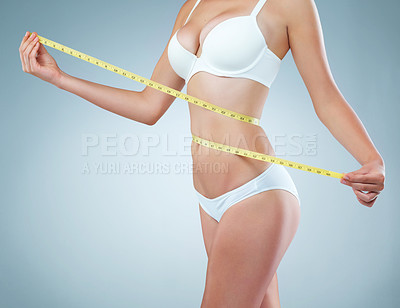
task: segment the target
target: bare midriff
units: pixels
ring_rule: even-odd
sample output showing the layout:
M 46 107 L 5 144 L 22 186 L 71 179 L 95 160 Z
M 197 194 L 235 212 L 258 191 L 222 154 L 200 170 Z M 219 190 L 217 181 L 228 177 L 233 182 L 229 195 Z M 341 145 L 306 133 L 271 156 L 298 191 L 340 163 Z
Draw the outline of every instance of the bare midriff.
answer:
M 195 189 L 207 198 L 215 198 L 246 183 L 267 169 L 271 163 L 213 149 L 203 146 L 192 141 L 191 148 L 193 163 L 193 184 Z M 197 72 L 189 81 L 187 85 L 187 93 L 191 95 L 223 108 L 260 119 L 269 91 L 268 87 L 251 79 L 224 77 L 216 76 L 206 72 Z M 193 104 L 189 104 L 191 123 L 191 133 L 204 139 L 274 156 L 276 155 L 265 132 L 261 126 L 251 124 L 219 114 Z

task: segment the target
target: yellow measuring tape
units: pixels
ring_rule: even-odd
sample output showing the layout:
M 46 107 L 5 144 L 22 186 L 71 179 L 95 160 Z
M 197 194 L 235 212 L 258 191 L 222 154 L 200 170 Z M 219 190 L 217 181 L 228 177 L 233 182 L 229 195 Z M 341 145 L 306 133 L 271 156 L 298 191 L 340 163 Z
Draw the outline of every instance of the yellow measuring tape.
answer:
M 40 43 L 96 65 L 113 72 L 141 83 L 175 97 L 183 99 L 198 106 L 231 118 L 255 125 L 260 125 L 260 120 L 257 118 L 235 112 L 215 105 L 200 99 L 184 93 L 133 73 L 78 51 L 48 39 L 41 36 L 37 35 Z M 342 178 L 344 173 L 340 173 L 327 170 L 279 158 L 262 153 L 255 152 L 248 150 L 214 142 L 192 135 L 193 141 L 204 146 L 226 152 L 235 154 L 282 165 L 301 170 L 336 178 Z
M 336 178 L 342 178 L 343 174 L 319 168 L 318 168 L 303 164 L 294 162 L 265 154 L 231 146 L 215 142 L 201 138 L 192 134 L 192 139 L 197 143 L 204 146 L 222 151 L 256 159 L 286 166 L 314 173 L 328 176 Z
M 220 114 L 242 121 L 252 124 L 259 125 L 260 120 L 256 118 L 238 113 L 212 104 L 200 99 L 181 92 L 172 88 L 166 86 L 123 69 L 98 59 L 90 56 L 68 47 L 45 38 L 41 36 L 37 35 L 40 43 L 61 51 L 86 61 L 123 76 L 139 82 L 155 89 L 176 97 L 181 98 L 189 102 Z

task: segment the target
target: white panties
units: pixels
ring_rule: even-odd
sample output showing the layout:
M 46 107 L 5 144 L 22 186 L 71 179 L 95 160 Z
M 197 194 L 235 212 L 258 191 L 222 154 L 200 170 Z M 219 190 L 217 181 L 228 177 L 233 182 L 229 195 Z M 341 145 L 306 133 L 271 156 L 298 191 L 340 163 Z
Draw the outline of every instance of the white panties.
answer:
M 295 185 L 290 175 L 284 166 L 272 163 L 267 169 L 257 176 L 244 184 L 219 196 L 214 198 L 208 198 L 199 193 L 196 189 L 194 189 L 201 207 L 202 207 L 205 212 L 219 222 L 224 212 L 233 205 L 249 197 L 264 191 L 275 189 L 283 189 L 293 194 L 297 198 L 300 206 L 300 199 Z

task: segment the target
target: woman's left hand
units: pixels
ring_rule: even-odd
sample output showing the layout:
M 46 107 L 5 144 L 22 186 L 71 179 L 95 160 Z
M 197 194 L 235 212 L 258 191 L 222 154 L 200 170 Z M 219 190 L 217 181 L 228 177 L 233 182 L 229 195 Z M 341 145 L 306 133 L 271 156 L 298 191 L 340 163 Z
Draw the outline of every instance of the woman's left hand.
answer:
M 385 168 L 382 160 L 375 160 L 365 164 L 359 169 L 355 171 L 344 174 L 340 182 L 346 185 L 351 186 L 359 202 L 363 205 L 370 207 L 372 207 L 381 191 L 384 189 L 385 172 Z

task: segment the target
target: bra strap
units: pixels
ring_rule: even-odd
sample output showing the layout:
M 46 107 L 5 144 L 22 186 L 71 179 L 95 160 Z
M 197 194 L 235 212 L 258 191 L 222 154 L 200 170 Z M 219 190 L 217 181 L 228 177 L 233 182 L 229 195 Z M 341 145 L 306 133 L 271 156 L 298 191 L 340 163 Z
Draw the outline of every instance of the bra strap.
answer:
M 267 0 L 259 0 L 255 7 L 254 8 L 251 14 L 251 16 L 257 16 L 259 12 Z
M 197 6 L 201 0 L 197 0 L 194 6 L 188 16 L 184 24 L 185 25 L 192 13 Z

